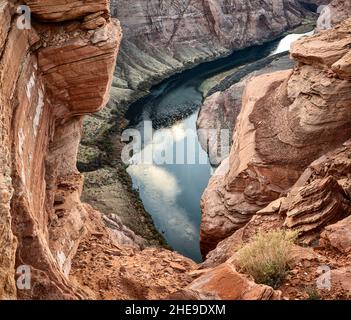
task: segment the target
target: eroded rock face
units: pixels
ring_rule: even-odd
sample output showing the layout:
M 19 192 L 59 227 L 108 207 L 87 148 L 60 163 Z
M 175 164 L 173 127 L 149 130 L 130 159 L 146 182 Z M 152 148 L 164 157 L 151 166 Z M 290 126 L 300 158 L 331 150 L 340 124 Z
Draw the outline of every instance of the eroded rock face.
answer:
M 284 225 L 289 228 L 298 228 L 302 234 L 306 234 L 319 231 L 322 227 L 340 220 L 351 214 L 351 204 L 350 200 L 342 187 L 332 175 L 322 179 L 317 179 L 300 188 L 299 190 L 293 189 L 286 200 L 288 205 L 286 215 L 286 219 Z
M 93 298 L 97 299 L 118 300 L 129 300 L 162 299 L 188 285 L 193 279 L 188 273 L 197 269 L 197 265 L 189 259 L 169 250 L 154 247 L 144 248 L 139 241 L 125 231 L 116 235 L 119 228 L 106 228 L 105 222 L 101 218 L 101 214 L 89 206 L 85 205 L 89 218 L 86 224 L 89 233 L 80 244 L 76 255 L 72 262 L 71 278 L 81 283 L 86 291 L 91 293 Z M 120 239 L 123 232 L 125 239 Z M 111 227 L 111 220 L 107 225 Z M 128 237 L 130 241 L 125 241 Z M 110 216 L 109 220 L 114 219 Z
M 70 262 L 75 253 L 80 240 L 87 231 L 84 225 L 87 219 L 86 211 L 80 201 L 83 180 L 76 168 L 76 159 L 81 133 L 82 115 L 101 110 L 107 100 L 121 37 L 121 30 L 118 23 L 106 16 L 106 24 L 95 30 L 87 31 L 81 28 L 80 20 L 65 24 L 45 25 L 42 20 L 59 21 L 80 18 L 99 11 L 108 12 L 107 2 L 77 1 L 62 2 L 27 1 L 37 19 L 31 30 L 16 29 L 16 8 L 12 2 L 0 1 L 0 38 L 1 56 L 0 63 L 1 135 L 0 188 L 1 192 L 0 265 L 0 298 L 47 299 L 70 299 L 88 297 L 87 293 L 69 281 Z M 30 290 L 15 290 L 15 267 L 28 264 L 32 272 L 32 285 Z
M 243 48 L 269 40 L 286 30 L 300 24 L 305 16 L 305 11 L 296 1 L 268 0 L 255 0 L 250 2 L 239 0 L 229 2 L 221 0 L 187 1 L 131 1 L 111 0 L 111 11 L 121 22 L 125 34 L 118 64 L 119 78 L 115 85 L 124 99 L 130 99 L 131 90 L 139 92 L 147 90 L 155 82 L 187 66 L 228 53 L 233 49 Z
M 85 0 L 81 1 L 73 0 L 25 0 L 26 3 L 30 8 L 33 14 L 38 18 L 43 21 L 59 22 L 64 21 L 71 20 L 88 16 L 90 14 L 96 14 L 100 15 L 103 13 L 108 14 L 109 10 L 108 9 L 109 0 Z
M 281 206 L 279 211 L 281 215 L 285 217 L 285 221 L 284 225 L 289 228 L 298 228 L 302 236 L 313 239 L 313 234 L 317 235 L 326 227 L 322 234 L 322 238 L 329 239 L 334 243 L 336 233 L 340 238 L 340 242 L 343 242 L 343 237 L 340 231 L 344 229 L 344 225 L 349 219 L 343 219 L 351 214 L 350 189 L 350 181 L 349 179 L 351 171 L 350 152 L 350 142 L 348 141 L 341 147 L 323 156 L 312 163 L 304 172 L 296 183 L 291 189 L 287 197 L 283 198 L 284 205 Z M 348 233 L 346 232 L 344 236 L 347 242 Z M 347 243 L 343 245 L 347 249 Z
M 329 5 L 331 15 L 331 21 L 332 25 L 334 25 L 350 17 L 351 13 L 351 4 L 349 1 L 339 0 L 332 0 L 330 4 Z
M 225 176 L 214 176 L 211 180 L 202 200 L 202 211 L 203 215 L 201 231 L 202 246 L 204 254 L 214 248 L 217 243 L 247 223 L 255 213 L 288 191 L 295 183 L 308 165 L 317 158 L 339 146 L 350 137 L 350 115 L 349 110 L 351 95 L 351 84 L 348 73 L 348 59 L 351 40 L 349 31 L 351 20 L 347 20 L 332 30 L 324 31 L 312 37 L 299 40 L 292 48 L 292 56 L 298 63 L 293 71 L 286 71 L 260 76 L 250 81 L 243 94 L 243 108 L 238 118 L 234 138 L 234 144 L 231 152 L 229 169 Z
M 268 57 L 237 70 L 233 70 L 233 74 L 228 76 L 217 85 L 209 91 L 209 96 L 205 99 L 198 116 L 197 123 L 199 141 L 203 149 L 208 153 L 212 164 L 217 166 L 229 155 L 225 151 L 229 151 L 231 144 L 236 121 L 241 109 L 244 90 L 250 79 L 261 74 L 290 69 L 293 67 L 293 63 L 288 54 L 275 57 Z M 228 130 L 230 138 L 225 141 L 223 131 L 220 130 Z M 222 87 L 227 87 L 228 89 L 222 90 Z M 218 91 L 212 94 L 212 91 Z
M 351 230 L 350 226 L 351 222 L 351 218 L 350 216 L 332 225 L 327 226 L 322 234 L 322 238 L 324 242 L 324 244 L 329 245 L 341 252 L 348 254 L 351 252 Z

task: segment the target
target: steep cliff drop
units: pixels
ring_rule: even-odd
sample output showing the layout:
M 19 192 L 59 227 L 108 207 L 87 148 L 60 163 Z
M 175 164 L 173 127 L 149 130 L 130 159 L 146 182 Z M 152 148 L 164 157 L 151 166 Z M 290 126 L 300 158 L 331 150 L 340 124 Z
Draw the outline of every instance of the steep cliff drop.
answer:
M 121 21 L 125 36 L 122 42 L 117 71 L 120 76 L 113 86 L 119 91 L 120 101 L 129 100 L 131 95 L 134 99 L 148 91 L 152 85 L 168 76 L 195 64 L 231 53 L 232 51 L 263 43 L 270 40 L 304 22 L 309 13 L 295 0 L 255 0 L 250 2 L 241 0 L 229 1 L 207 0 L 195 1 L 191 0 L 183 1 L 132 1 L 111 0 L 112 13 Z
M 207 113 L 217 109 L 213 104 L 217 105 L 220 110 L 229 114 L 229 121 L 237 124 L 233 139 L 234 143 L 229 161 L 229 171 L 222 182 L 222 177 L 213 177 L 203 197 L 202 245 L 204 253 L 213 248 L 219 240 L 225 238 L 250 220 L 253 214 L 289 190 L 310 162 L 346 141 L 349 136 L 347 125 L 347 109 L 345 109 L 345 117 L 331 114 L 343 109 L 330 107 L 346 103 L 341 99 L 347 99 L 348 82 L 345 77 L 336 72 L 337 62 L 344 55 L 348 54 L 348 34 L 338 28 L 328 32 L 324 31 L 310 39 L 301 40 L 293 46 L 291 55 L 298 63 L 293 72 L 287 71 L 264 75 L 251 80 L 245 89 L 243 101 L 235 101 L 230 105 L 228 101 L 239 94 L 243 83 L 235 84 L 230 88 L 207 99 L 205 107 Z M 344 6 L 337 0 L 330 4 L 331 11 L 341 19 L 350 14 L 348 6 Z M 212 118 L 211 114 L 200 115 L 199 123 L 206 123 L 206 118 Z M 236 119 L 241 104 L 244 108 Z M 324 118 L 333 119 L 329 124 Z M 227 160 L 222 167 L 228 166 Z M 341 18 L 338 12 L 344 12 Z M 340 21 L 334 18 L 334 24 Z M 327 40 L 328 35 L 334 39 Z M 326 106 L 321 110 L 320 105 Z
M 349 110 L 351 88 L 349 70 L 350 18 L 333 29 L 321 32 L 312 37 L 300 40 L 292 46 L 291 56 L 298 62 L 294 70 L 262 75 L 251 80 L 245 89 L 241 111 L 237 120 L 233 145 L 229 161 L 229 170 L 225 172 L 225 163 L 222 168 L 226 175 L 213 177 L 202 199 L 203 218 L 201 234 L 203 254 L 216 247 L 219 242 L 234 233 L 233 238 L 237 236 L 251 226 L 270 229 L 264 222 L 266 217 L 273 225 L 299 229 L 304 242 L 309 244 L 316 240 L 324 227 L 350 215 L 350 204 L 348 194 L 348 178 L 349 170 L 347 156 L 349 144 L 344 142 L 351 138 Z
M 118 22 L 110 18 L 106 1 L 97 1 L 93 6 L 88 0 L 77 6 L 76 1 L 27 1 L 29 5 L 33 15 L 31 29 L 20 28 L 20 17 L 17 13 L 18 3 L 11 1 L 0 1 L 0 97 L 1 101 L 0 184 L 1 193 L 0 264 L 0 295 L 1 299 L 16 298 L 31 299 L 62 298 L 68 299 L 87 297 L 87 293 L 69 281 L 70 264 L 81 239 L 87 232 L 88 213 L 80 198 L 83 180 L 76 168 L 76 156 L 80 140 L 83 115 L 100 110 L 107 101 L 121 36 L 121 29 Z M 15 269 L 21 265 L 30 265 L 33 286 L 28 290 L 15 292 Z
M 113 213 L 119 216 L 122 222 L 153 245 L 163 245 L 164 241 L 155 229 L 149 215 L 145 211 L 137 193 L 132 192 L 132 182 L 125 169 L 125 165 L 120 161 L 120 155 L 123 145 L 120 141 L 122 131 L 127 125 L 125 115 L 130 104 L 141 97 L 147 95 L 151 87 L 173 74 L 192 67 L 202 62 L 228 55 L 234 50 L 273 40 L 284 32 L 300 24 L 311 23 L 310 14 L 296 0 L 280 1 L 273 0 L 247 1 L 236 0 L 231 2 L 222 1 L 137 1 L 111 0 L 111 14 L 120 20 L 124 35 L 119 54 L 115 76 L 112 85 L 110 99 L 106 107 L 97 114 L 87 117 L 84 122 L 84 131 L 78 157 L 78 167 L 85 177 L 85 186 L 82 199 L 104 213 Z

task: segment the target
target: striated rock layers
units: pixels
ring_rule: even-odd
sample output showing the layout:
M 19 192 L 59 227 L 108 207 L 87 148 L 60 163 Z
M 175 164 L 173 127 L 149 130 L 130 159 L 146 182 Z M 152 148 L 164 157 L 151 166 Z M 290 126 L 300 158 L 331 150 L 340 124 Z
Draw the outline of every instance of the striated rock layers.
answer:
M 211 270 L 221 269 L 224 265 L 231 265 L 241 270 L 237 263 L 237 251 L 254 236 L 260 233 L 283 228 L 296 229 L 300 230 L 300 238 L 292 249 L 290 258 L 288 275 L 278 289 L 284 299 L 309 299 L 308 287 L 314 287 L 320 276 L 320 268 L 330 269 L 331 279 L 331 287 L 315 289 L 321 299 L 350 299 L 351 295 L 349 274 L 350 270 L 351 235 L 350 231 L 351 223 L 350 173 L 351 143 L 349 139 L 340 147 L 322 156 L 308 166 L 299 179 L 294 185 L 287 196 L 277 199 L 261 210 L 256 213 L 246 225 L 218 244 L 216 248 L 208 254 L 205 261 L 201 266 L 204 278 L 211 274 Z
M 103 14 L 109 14 L 109 7 L 108 9 L 109 1 L 107 0 L 97 0 L 99 1 L 87 0 L 80 1 L 74 0 L 49 0 L 45 1 L 41 0 L 25 0 L 26 4 L 31 7 L 30 8 L 33 14 L 42 21 L 59 22 L 81 18 L 87 19 L 90 14 L 94 14 L 95 18 L 99 17 Z
M 199 62 L 227 54 L 234 49 L 238 49 L 261 43 L 272 39 L 281 33 L 302 23 L 306 12 L 298 2 L 293 0 L 255 0 L 250 2 L 239 0 L 232 1 L 214 0 L 195 1 L 191 0 L 181 1 L 137 1 L 111 0 L 111 11 L 121 22 L 124 31 L 124 35 L 117 70 L 120 77 L 114 86 L 119 89 L 120 97 L 128 100 L 135 90 L 140 93 L 149 89 L 152 84 L 181 69 Z
M 338 177 L 325 176 L 312 182 L 302 173 L 314 160 L 342 145 L 351 135 L 349 110 L 351 95 L 350 68 L 350 49 L 351 39 L 350 28 L 350 18 L 331 30 L 324 31 L 314 36 L 301 39 L 293 45 L 291 55 L 297 62 L 294 70 L 262 75 L 251 80 L 248 84 L 243 95 L 242 110 L 238 118 L 234 135 L 234 142 L 229 161 L 229 167 L 224 177 L 219 175 L 213 177 L 202 199 L 202 211 L 203 215 L 201 231 L 202 250 L 204 254 L 215 247 L 217 243 L 245 225 L 255 213 L 276 199 L 286 195 L 294 184 L 299 180 L 298 188 L 303 187 L 308 181 L 308 186 L 289 195 L 294 198 L 290 200 L 285 225 L 289 227 L 300 227 L 305 234 L 350 214 L 349 202 Z M 220 170 L 225 171 L 226 161 Z
M 18 29 L 17 2 L 0 0 L 0 9 L 0 166 L 0 299 L 20 298 L 25 299 L 73 299 L 90 296 L 69 280 L 70 265 L 81 239 L 87 232 L 86 224 L 88 217 L 85 207 L 80 201 L 83 179 L 76 168 L 76 156 L 80 140 L 83 115 L 98 111 L 103 107 L 108 99 L 117 53 L 121 39 L 121 29 L 119 23 L 109 18 L 107 1 L 26 1 L 33 13 L 32 28 L 28 30 Z M 15 290 L 15 269 L 22 265 L 30 266 L 31 273 L 31 287 L 26 290 Z M 86 29 L 81 22 L 92 14 L 100 19 L 99 28 Z M 45 21 L 56 22 L 49 24 L 42 23 Z

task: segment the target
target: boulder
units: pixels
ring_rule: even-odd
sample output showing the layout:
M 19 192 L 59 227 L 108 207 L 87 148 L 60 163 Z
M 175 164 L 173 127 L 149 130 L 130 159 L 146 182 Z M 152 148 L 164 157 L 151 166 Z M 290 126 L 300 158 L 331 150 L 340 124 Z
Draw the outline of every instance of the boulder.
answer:
M 185 288 L 170 296 L 169 299 L 186 300 L 281 300 L 281 293 L 266 285 L 259 285 L 257 284 L 246 276 L 238 273 L 232 265 L 228 264 L 222 264 L 198 278 Z

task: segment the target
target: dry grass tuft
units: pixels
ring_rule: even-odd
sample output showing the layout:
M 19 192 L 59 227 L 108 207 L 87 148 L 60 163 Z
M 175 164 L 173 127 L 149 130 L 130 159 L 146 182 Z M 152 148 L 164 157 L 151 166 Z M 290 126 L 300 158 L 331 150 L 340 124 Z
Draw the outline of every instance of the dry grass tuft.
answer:
M 297 231 L 274 230 L 266 233 L 260 233 L 254 236 L 250 242 L 242 247 L 237 253 L 239 266 L 243 272 L 251 275 L 258 284 L 265 284 L 277 288 L 279 287 L 286 276 L 288 269 L 288 264 L 291 257 L 291 250 L 298 235 Z

